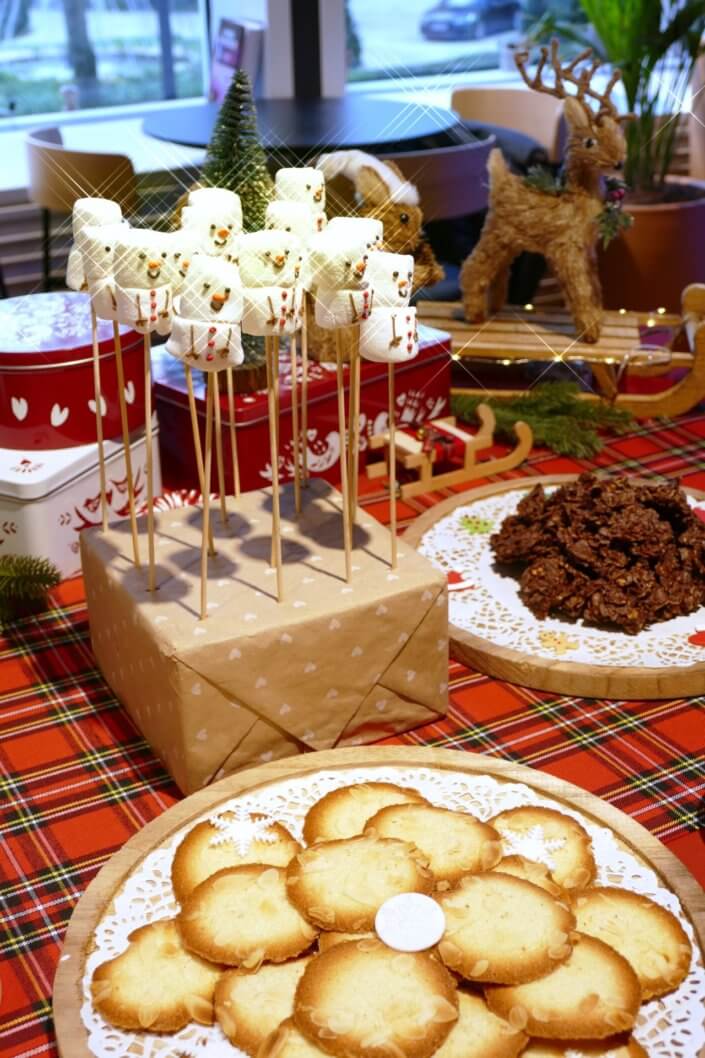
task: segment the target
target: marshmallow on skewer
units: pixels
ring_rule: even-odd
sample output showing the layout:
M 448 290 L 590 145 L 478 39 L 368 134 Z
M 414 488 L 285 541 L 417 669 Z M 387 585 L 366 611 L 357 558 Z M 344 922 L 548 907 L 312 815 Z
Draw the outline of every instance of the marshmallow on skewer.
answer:
M 221 219 L 226 219 L 233 224 L 235 233 L 239 234 L 242 230 L 242 212 L 240 196 L 227 188 L 196 188 L 189 193 L 187 203 L 188 207 L 200 212 L 207 212 L 216 223 Z
M 161 233 L 162 256 L 165 266 L 164 276 L 172 286 L 172 296 L 175 297 L 182 292 L 187 282 L 189 266 L 195 255 L 203 252 L 200 248 L 200 241 L 193 232 L 182 229 Z M 167 256 L 163 257 L 165 249 Z
M 239 272 L 236 266 L 228 262 L 201 254 L 195 254 L 190 264 L 186 281 L 176 305 L 178 313 L 181 317 L 193 319 L 238 322 L 242 319 L 243 299 Z
M 284 287 L 292 286 L 299 280 L 302 258 L 302 246 L 300 240 L 293 234 L 276 230 L 252 232 L 241 237 L 239 251 L 239 267 L 243 287 L 267 287 L 271 286 Z
M 243 287 L 244 306 L 242 328 L 244 333 L 256 336 L 280 336 L 293 334 L 301 328 L 303 307 L 303 291 L 300 286 L 286 287 L 273 287 Z
M 125 233 L 127 226 L 121 223 L 102 226 L 87 226 L 82 229 L 80 241 L 82 265 L 93 308 L 98 318 L 106 320 L 116 320 L 117 300 L 116 302 L 114 272 L 116 243 Z
M 88 226 L 93 227 L 111 225 L 123 223 L 122 210 L 118 203 L 108 199 L 97 197 L 87 197 L 76 200 L 72 213 L 72 227 L 74 243 L 70 251 L 67 265 L 66 280 L 67 286 L 74 291 L 84 289 L 86 279 L 83 267 L 81 242 L 83 230 Z
M 344 235 L 361 233 L 366 240 L 369 250 L 376 250 L 381 247 L 383 240 L 383 224 L 381 220 L 369 217 L 341 216 L 332 218 L 328 223 L 330 231 Z
M 173 315 L 171 335 L 166 344 L 167 351 L 191 367 L 210 372 L 240 365 L 244 359 L 239 321 L 242 315 L 242 295 L 237 267 L 225 261 L 197 253 L 193 258 L 188 271 L 188 278 L 183 291 L 176 302 L 177 312 Z
M 367 271 L 367 275 L 375 292 L 375 307 L 402 307 L 408 305 L 411 296 L 414 271 L 414 256 L 381 251 L 370 254 Z
M 280 200 L 273 200 L 267 205 L 265 219 L 265 230 L 279 230 L 295 234 L 304 244 L 315 232 L 322 231 L 326 224 L 326 214 L 321 210 L 312 210 L 305 203 Z
M 359 232 L 346 234 L 332 232 L 328 228 L 310 239 L 308 247 L 308 272 L 310 288 L 321 287 L 331 289 L 366 289 L 370 284 L 365 274 L 369 255 L 366 238 L 361 236 Z
M 410 360 L 418 355 L 418 335 L 416 325 L 416 309 L 410 308 L 375 307 L 367 320 L 363 321 L 360 326 L 360 354 L 363 358 L 374 362 L 392 364 Z
M 318 287 L 314 296 L 315 323 L 323 329 L 332 329 L 348 326 L 359 323 L 369 317 L 373 303 L 373 291 L 371 287 L 365 290 L 345 289 L 334 289 Z
M 299 202 L 309 205 L 312 210 L 325 210 L 325 179 L 322 172 L 312 167 L 282 167 L 275 174 L 275 198 L 284 201 Z
M 164 233 L 143 229 L 129 229 L 117 240 L 115 254 L 115 287 L 118 321 L 132 327 L 140 333 L 145 334 L 156 330 L 159 334 L 167 334 L 171 327 L 172 301 L 172 289 L 169 280 L 168 251 L 164 242 Z
M 241 213 L 238 199 L 237 208 L 230 211 L 226 209 L 208 210 L 195 206 L 185 206 L 181 212 L 181 230 L 186 231 L 197 240 L 199 250 L 206 254 L 234 259 L 237 255 L 238 242 L 241 230 Z

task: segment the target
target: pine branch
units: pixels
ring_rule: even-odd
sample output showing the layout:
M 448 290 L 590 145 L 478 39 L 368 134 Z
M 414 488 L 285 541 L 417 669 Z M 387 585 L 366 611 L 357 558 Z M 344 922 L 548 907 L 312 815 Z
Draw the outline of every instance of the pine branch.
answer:
M 49 590 L 57 585 L 61 578 L 59 571 L 48 559 L 27 556 L 6 554 L 0 557 L 0 597 L 4 602 L 33 600 L 43 598 Z
M 517 397 L 502 399 L 458 394 L 451 399 L 451 411 L 463 421 L 476 423 L 476 408 L 481 403 L 489 404 L 495 415 L 497 436 L 514 442 L 513 425 L 521 419 L 532 428 L 535 444 L 547 446 L 559 454 L 583 458 L 595 456 L 604 447 L 597 430 L 606 430 L 621 434 L 631 426 L 633 419 L 630 413 L 600 400 L 592 401 L 580 400 L 580 387 L 571 381 L 540 384 L 530 391 Z

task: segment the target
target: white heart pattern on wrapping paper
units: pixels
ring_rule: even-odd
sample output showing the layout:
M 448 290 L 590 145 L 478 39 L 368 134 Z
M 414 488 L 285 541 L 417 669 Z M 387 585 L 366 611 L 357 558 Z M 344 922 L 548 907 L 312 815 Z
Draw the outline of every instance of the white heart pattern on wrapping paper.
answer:
M 50 418 L 50 422 L 53 427 L 57 428 L 64 424 L 69 417 L 70 412 L 68 407 L 61 408 L 60 404 L 56 403 L 51 407 Z
M 107 405 L 104 396 L 101 395 L 100 400 L 100 412 L 103 417 L 107 414 Z M 94 414 L 96 413 L 96 402 L 92 397 L 87 403 L 90 411 Z
M 124 389 L 125 398 L 128 404 L 132 404 L 135 399 L 135 387 L 133 381 L 129 380 Z
M 24 398 L 11 397 L 11 405 L 13 413 L 16 419 L 21 422 L 26 418 L 29 408 L 28 401 Z

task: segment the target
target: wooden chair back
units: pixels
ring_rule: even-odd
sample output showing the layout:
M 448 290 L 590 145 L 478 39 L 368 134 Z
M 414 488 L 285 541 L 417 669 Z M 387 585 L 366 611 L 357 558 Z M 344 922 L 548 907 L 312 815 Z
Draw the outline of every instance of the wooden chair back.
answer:
M 533 92 L 523 88 L 478 87 L 461 88 L 454 90 L 451 97 L 451 107 L 463 120 L 483 122 L 516 130 L 533 138 L 547 150 L 552 161 L 558 161 L 560 148 L 560 126 L 562 114 L 562 101 L 551 96 Z
M 124 155 L 109 153 L 95 153 L 68 149 L 63 145 L 60 130 L 55 127 L 30 131 L 26 140 L 29 169 L 29 195 L 31 200 L 41 208 L 63 214 L 70 214 L 75 201 L 81 197 L 96 196 L 109 198 L 119 203 L 125 215 L 135 211 L 137 200 L 136 179 L 132 162 Z

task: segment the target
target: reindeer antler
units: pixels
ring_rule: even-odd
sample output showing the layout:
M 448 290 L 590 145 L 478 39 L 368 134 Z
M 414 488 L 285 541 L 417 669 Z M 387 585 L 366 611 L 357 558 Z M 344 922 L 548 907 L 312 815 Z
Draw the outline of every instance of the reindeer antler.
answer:
M 530 78 L 525 67 L 529 57 L 528 51 L 515 53 L 515 62 L 518 70 L 524 81 L 530 89 L 562 99 L 572 95 L 581 104 L 592 120 L 599 123 L 604 116 L 608 116 L 616 120 L 620 120 L 620 115 L 611 97 L 612 90 L 621 77 L 621 71 L 617 68 L 613 72 L 603 93 L 598 92 L 590 86 L 592 78 L 601 64 L 600 60 L 593 57 L 592 49 L 588 48 L 571 60 L 566 66 L 562 66 L 559 57 L 559 40 L 553 37 L 550 47 L 550 60 L 554 75 L 554 86 L 544 84 L 542 78 L 543 70 L 549 60 L 549 49 L 542 45 L 534 77 Z M 600 105 L 595 113 L 588 103 L 588 98 L 596 100 Z M 589 64 L 576 74 L 576 67 L 589 60 Z M 576 87 L 576 92 L 572 93 L 567 90 L 566 83 Z

